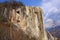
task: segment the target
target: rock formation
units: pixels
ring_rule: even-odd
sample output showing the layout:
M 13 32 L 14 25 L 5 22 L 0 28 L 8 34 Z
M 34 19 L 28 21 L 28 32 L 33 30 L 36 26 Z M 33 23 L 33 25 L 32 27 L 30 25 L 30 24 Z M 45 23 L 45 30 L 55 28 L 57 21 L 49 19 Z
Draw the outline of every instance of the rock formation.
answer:
M 11 8 L 13 7 L 8 8 L 9 6 L 8 7 L 4 7 L 4 11 L 3 16 L 5 16 L 10 24 L 10 28 L 9 31 L 10 29 L 9 35 L 10 33 L 10 37 L 11 39 L 9 40 L 51 40 L 53 39 L 49 39 L 51 36 L 48 38 L 46 31 L 45 30 L 43 26 L 43 20 L 42 13 L 42 9 L 39 7 L 32 7 L 24 6 L 20 6 L 16 8 Z M 47 34 L 51 35 L 49 33 Z M 6 40 L 6 39 L 5 38 L 5 40 Z

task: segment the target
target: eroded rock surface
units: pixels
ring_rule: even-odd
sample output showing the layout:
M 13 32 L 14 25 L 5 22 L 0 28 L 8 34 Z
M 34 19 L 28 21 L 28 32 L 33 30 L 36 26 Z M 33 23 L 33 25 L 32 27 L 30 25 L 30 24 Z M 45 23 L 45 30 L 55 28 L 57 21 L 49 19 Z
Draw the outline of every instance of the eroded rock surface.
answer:
M 18 7 L 18 8 L 14 9 L 13 8 L 4 8 L 4 13 L 3 13 L 3 16 L 5 16 L 7 19 L 8 20 L 8 23 L 7 24 L 5 24 L 5 26 L 3 26 L 4 23 L 1 26 L 2 28 L 1 28 L 3 31 L 2 31 L 3 34 L 2 33 L 3 37 L 1 36 L 2 39 L 1 40 L 48 40 L 49 39 L 49 40 L 53 40 L 53 39 L 49 39 L 49 38 L 51 38 L 51 36 L 48 38 L 47 36 L 48 34 L 45 33 L 45 30 L 43 26 L 43 18 L 42 18 L 42 11 L 41 8 L 38 7 L 27 7 L 27 6 L 20 6 L 20 7 Z M 8 23 L 9 23 L 9 26 L 8 26 Z M 4 32 L 7 31 L 6 33 Z M 7 34 L 8 36 L 6 36 Z M 4 27 L 6 27 L 4 28 Z M 5 29 L 5 28 L 7 28 Z M 4 35 L 4 34 L 6 34 Z

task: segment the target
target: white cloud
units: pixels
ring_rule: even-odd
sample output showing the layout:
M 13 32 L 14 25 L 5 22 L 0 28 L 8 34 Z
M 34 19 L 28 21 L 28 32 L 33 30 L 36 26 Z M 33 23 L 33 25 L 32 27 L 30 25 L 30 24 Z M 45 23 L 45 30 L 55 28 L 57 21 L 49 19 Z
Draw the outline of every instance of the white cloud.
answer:
M 45 28 L 50 28 L 55 27 L 55 25 L 52 19 L 47 19 L 45 25 L 44 23 Z
M 60 26 L 60 20 L 58 20 L 54 22 L 53 19 L 47 19 L 45 24 L 44 25 L 45 28 L 54 28 L 52 27 Z
M 43 12 L 48 12 L 48 11 L 52 6 L 52 5 L 49 1 L 48 3 L 43 3 L 42 5 L 42 9 L 45 11 Z
M 47 19 L 46 22 L 49 23 L 47 22 L 53 23 L 53 20 L 51 19 Z
M 44 3 L 49 2 L 56 6 L 59 5 L 60 5 L 60 0 L 42 0 Z
M 59 7 L 60 5 L 60 0 L 51 0 L 51 2 L 54 6 Z
M 46 22 L 44 26 L 47 28 L 51 28 L 52 26 L 55 27 L 53 26 L 59 25 L 60 25 L 60 21 L 58 21 L 57 20 L 56 25 L 55 24 L 52 19 L 50 19 L 47 17 L 51 14 L 56 13 L 53 15 L 57 15 L 55 14 L 60 13 L 60 0 L 41 0 L 43 1 L 42 6 L 41 6 L 44 11 L 44 16 L 45 14 L 44 18 L 45 22 Z
M 60 10 L 58 9 L 58 7 L 56 7 L 57 5 L 60 6 L 60 0 L 49 0 L 49 1 L 48 0 L 43 0 L 42 6 L 41 7 L 42 7 L 42 9 L 43 9 L 44 13 L 45 16 L 44 16 L 45 18 L 44 19 L 46 19 L 49 14 L 56 13 L 60 12 Z M 47 3 L 46 1 L 48 1 Z M 58 5 L 59 4 L 59 5 Z
M 48 12 L 48 13 L 52 12 L 53 13 L 57 13 L 59 11 L 56 7 L 52 7 Z
M 49 3 L 44 3 L 42 4 L 42 8 L 44 11 L 44 13 L 48 13 L 52 12 L 55 13 L 53 12 L 58 12 L 58 8 L 52 5 L 52 3 L 48 2 Z
M 42 7 L 43 11 L 44 11 L 45 17 L 44 19 L 46 19 L 46 18 L 48 14 L 48 13 L 53 6 L 50 2 L 46 2 L 48 3 L 43 3 L 41 7 Z

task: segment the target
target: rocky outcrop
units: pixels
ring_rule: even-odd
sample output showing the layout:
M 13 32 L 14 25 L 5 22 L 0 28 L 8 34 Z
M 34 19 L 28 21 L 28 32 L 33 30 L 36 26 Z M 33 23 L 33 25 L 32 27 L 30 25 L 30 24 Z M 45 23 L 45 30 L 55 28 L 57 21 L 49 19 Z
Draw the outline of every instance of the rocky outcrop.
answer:
M 29 36 L 30 38 L 33 37 L 37 38 L 37 39 L 41 36 L 42 36 L 42 38 L 44 33 L 42 33 L 43 31 L 41 30 L 44 30 L 42 26 L 43 23 L 42 18 L 42 13 L 40 8 L 38 7 L 22 7 L 24 6 L 20 7 L 19 8 L 10 10 L 10 12 L 8 18 L 13 24 L 17 26 L 17 28 L 22 30 L 25 34 Z M 7 16 L 6 13 L 5 15 Z M 7 9 L 7 8 L 6 7 L 6 9 Z M 41 31 L 41 32 L 40 33 L 40 31 Z
M 4 10 L 3 17 L 4 15 L 6 19 L 7 18 L 9 24 L 10 24 L 9 28 L 11 28 L 7 30 L 10 30 L 8 34 L 10 34 L 9 38 L 10 36 L 11 39 L 9 40 L 50 40 L 50 38 L 51 37 L 49 33 L 48 34 L 46 32 L 43 26 L 43 20 L 42 13 L 42 9 L 39 7 L 32 7 L 24 6 L 20 6 L 16 8 L 16 9 L 11 7 L 9 8 L 5 7 Z M 47 35 L 49 34 L 50 37 L 49 36 L 49 39 Z M 52 39 L 51 38 L 51 40 L 52 40 Z

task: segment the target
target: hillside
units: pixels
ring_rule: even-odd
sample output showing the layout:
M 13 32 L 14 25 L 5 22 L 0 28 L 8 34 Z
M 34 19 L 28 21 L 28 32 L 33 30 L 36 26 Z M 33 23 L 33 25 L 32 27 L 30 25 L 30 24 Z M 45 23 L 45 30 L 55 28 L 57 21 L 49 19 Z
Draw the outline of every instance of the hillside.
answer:
M 55 37 L 60 38 L 60 26 L 56 26 L 56 27 L 48 29 L 47 30 Z

